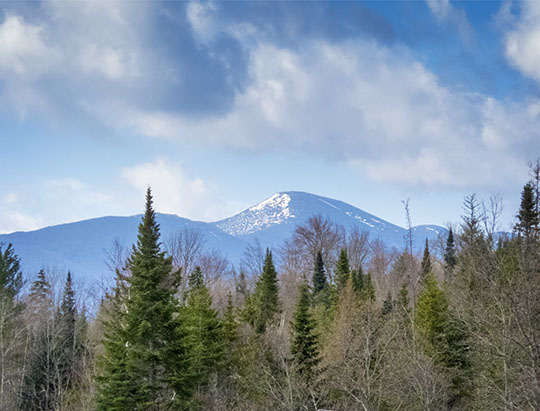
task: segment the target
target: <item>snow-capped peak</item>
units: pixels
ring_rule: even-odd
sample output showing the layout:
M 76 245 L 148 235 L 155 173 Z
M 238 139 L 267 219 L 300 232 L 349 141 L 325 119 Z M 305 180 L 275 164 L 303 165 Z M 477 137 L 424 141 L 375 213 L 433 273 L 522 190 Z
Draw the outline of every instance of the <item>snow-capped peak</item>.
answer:
M 283 193 L 277 193 L 265 200 L 248 209 L 247 211 L 256 212 L 262 211 L 266 208 L 270 209 L 285 210 L 287 209 L 291 199 L 290 195 Z
M 246 210 L 238 215 L 217 223 L 218 228 L 234 236 L 247 235 L 256 232 L 273 225 L 282 224 L 285 220 L 296 217 L 291 211 L 289 205 L 291 201 L 291 195 L 284 193 L 277 193 L 265 200 Z

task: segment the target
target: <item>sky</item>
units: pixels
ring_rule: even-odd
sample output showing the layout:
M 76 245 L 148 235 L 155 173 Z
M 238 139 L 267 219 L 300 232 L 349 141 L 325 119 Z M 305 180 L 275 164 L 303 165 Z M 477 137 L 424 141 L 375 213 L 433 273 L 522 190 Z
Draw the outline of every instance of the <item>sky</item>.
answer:
M 233 215 L 280 191 L 304 191 L 342 200 L 396 224 L 405 226 L 404 200 L 408 199 L 413 225 L 458 223 L 464 197 L 474 193 L 488 203 L 490 196 L 500 196 L 504 205 L 499 228 L 511 229 L 519 205 L 520 191 L 529 178 L 528 164 L 540 157 L 540 1 L 451 1 L 447 0 L 334 2 L 298 1 L 205 2 L 193 1 L 42 1 L 0 1 L 0 234 L 108 215 L 131 215 L 143 212 L 145 188 L 152 186 L 156 210 L 196 220 L 213 221 Z

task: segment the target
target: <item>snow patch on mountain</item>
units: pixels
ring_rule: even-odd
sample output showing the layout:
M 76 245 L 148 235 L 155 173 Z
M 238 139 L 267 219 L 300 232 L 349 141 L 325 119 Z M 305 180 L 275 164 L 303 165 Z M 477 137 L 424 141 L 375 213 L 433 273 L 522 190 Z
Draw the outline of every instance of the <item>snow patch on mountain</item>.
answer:
M 235 236 L 239 236 L 248 235 L 255 232 L 263 230 L 268 227 L 281 224 L 287 220 L 296 217 L 291 210 L 289 206 L 291 199 L 291 195 L 284 193 L 278 193 L 235 216 L 217 223 L 217 227 L 228 234 Z

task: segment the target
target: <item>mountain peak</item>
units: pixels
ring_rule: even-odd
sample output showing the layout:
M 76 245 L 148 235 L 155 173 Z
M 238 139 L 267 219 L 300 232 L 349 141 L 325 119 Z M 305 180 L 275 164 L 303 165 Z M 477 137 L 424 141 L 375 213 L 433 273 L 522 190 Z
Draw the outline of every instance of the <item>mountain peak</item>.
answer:
M 234 236 L 239 236 L 248 235 L 272 226 L 281 224 L 295 216 L 291 210 L 290 205 L 292 198 L 290 192 L 283 192 L 275 194 L 259 203 L 236 215 L 216 223 L 216 226 L 223 231 Z

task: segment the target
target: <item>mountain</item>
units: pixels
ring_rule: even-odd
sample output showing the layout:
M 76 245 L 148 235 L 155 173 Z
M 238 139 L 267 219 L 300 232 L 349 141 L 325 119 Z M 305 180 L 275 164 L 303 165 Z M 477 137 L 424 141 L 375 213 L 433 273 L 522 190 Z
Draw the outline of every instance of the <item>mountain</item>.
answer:
M 347 228 L 357 227 L 362 231 L 368 231 L 371 238 L 379 238 L 388 245 L 399 249 L 403 247 L 407 230 L 399 226 L 390 223 L 351 205 L 338 200 L 303 192 L 290 191 L 278 193 L 248 209 L 234 216 L 214 223 L 217 228 L 233 236 L 250 242 L 258 239 L 261 244 L 274 247 L 280 244 L 293 233 L 296 226 L 305 222 L 310 216 L 319 214 Z M 413 228 L 413 234 L 416 239 L 420 240 L 419 247 L 423 247 L 425 238 L 432 239 L 436 238 L 439 233 L 446 233 L 446 228 L 433 225 L 422 225 Z
M 406 229 L 390 223 L 341 201 L 303 192 L 284 192 L 278 193 L 238 214 L 226 219 L 210 223 L 195 221 L 168 214 L 157 214 L 157 220 L 161 227 L 162 241 L 180 230 L 187 229 L 198 231 L 205 239 L 207 249 L 216 250 L 229 259 L 233 264 L 238 265 L 245 247 L 257 239 L 263 247 L 277 247 L 286 239 L 290 237 L 297 225 L 305 222 L 310 216 L 319 214 L 347 228 L 355 226 L 370 233 L 370 239 L 379 238 L 390 247 L 403 248 Z M 69 269 L 77 276 L 82 276 L 90 280 L 111 279 L 112 275 L 106 264 L 106 253 L 116 241 L 128 248 L 136 241 L 137 228 L 142 216 L 136 215 L 128 217 L 104 217 L 48 227 L 28 232 L 18 232 L 0 235 L 0 242 L 13 243 L 16 253 L 21 259 L 21 265 L 26 276 L 32 279 L 40 268 L 45 268 L 65 272 Z M 434 239 L 440 233 L 446 233 L 446 228 L 433 225 L 414 226 L 413 232 L 416 245 L 421 249 L 425 238 Z
M 92 280 L 110 279 L 113 275 L 108 268 L 106 262 L 106 255 L 115 242 L 129 249 L 136 242 L 138 228 L 142 215 L 136 215 L 127 217 L 117 217 L 111 216 L 52 226 L 29 232 L 17 232 L 9 234 L 0 235 L 0 242 L 12 243 L 16 253 L 21 259 L 21 264 L 25 274 L 31 273 L 30 279 L 42 268 L 63 272 L 69 270 L 76 275 L 80 274 Z M 219 250 L 232 261 L 238 260 L 245 245 L 243 241 L 227 234 L 207 223 L 190 220 L 173 215 L 157 213 L 157 220 L 161 228 L 161 238 L 164 242 L 173 234 L 184 229 L 196 230 L 202 234 L 209 248 Z

